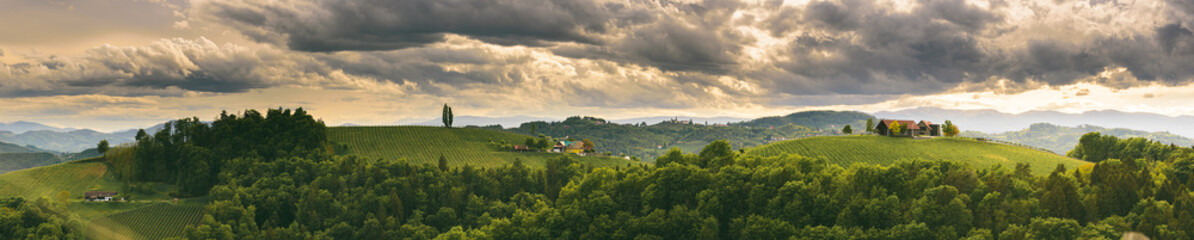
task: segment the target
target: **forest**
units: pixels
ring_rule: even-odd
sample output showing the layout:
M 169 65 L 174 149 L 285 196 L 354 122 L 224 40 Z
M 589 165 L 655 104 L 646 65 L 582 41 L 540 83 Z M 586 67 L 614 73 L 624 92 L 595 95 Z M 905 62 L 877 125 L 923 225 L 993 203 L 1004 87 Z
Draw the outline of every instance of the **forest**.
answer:
M 886 167 L 862 164 L 842 168 L 823 159 L 792 155 L 761 157 L 739 154 L 725 141 L 716 141 L 695 154 L 673 149 L 652 165 L 631 165 L 613 168 L 594 168 L 565 156 L 549 161 L 545 169 L 531 169 L 519 163 L 497 168 L 458 167 L 370 161 L 357 157 L 311 154 L 266 160 L 257 155 L 226 160 L 218 175 L 218 184 L 211 188 L 206 214 L 200 226 L 186 229 L 187 239 L 691 239 L 1118 239 L 1125 231 L 1137 231 L 1159 239 L 1191 239 L 1194 235 L 1194 196 L 1194 149 L 1176 147 L 1163 158 L 1105 159 L 1073 170 L 1060 166 L 1044 177 L 1031 174 L 1027 165 L 976 169 L 960 162 L 909 160 Z M 1083 154 L 1097 154 L 1093 148 Z
M 302 109 L 268 109 L 265 115 L 255 110 L 247 110 L 240 116 L 223 112 L 216 120 L 209 123 L 202 122 L 197 118 L 185 118 L 169 122 L 158 132 L 151 135 L 142 130 L 137 133 L 132 157 L 113 157 L 108 159 L 116 172 L 126 184 L 134 182 L 162 182 L 174 184 L 178 187 L 177 196 L 188 197 L 205 195 L 211 187 L 217 183 L 217 176 L 231 158 L 250 157 L 263 161 L 294 156 L 305 156 L 323 150 L 328 146 L 325 125 L 308 114 Z

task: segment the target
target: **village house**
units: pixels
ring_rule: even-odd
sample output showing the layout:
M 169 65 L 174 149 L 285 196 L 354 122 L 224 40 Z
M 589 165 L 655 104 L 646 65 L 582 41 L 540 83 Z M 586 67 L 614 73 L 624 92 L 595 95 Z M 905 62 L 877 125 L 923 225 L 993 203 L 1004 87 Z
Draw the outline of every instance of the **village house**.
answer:
M 940 124 L 934 124 L 926 120 L 922 120 L 917 124 L 921 131 L 921 135 L 936 136 L 941 136 L 942 130 Z
M 582 153 L 587 149 L 592 149 L 590 148 L 586 148 L 583 141 L 560 141 L 555 145 L 553 147 L 552 152 L 561 153 L 574 153 L 578 154 Z
M 113 191 L 89 191 L 84 194 L 85 201 L 112 201 L 117 194 L 117 192 Z
M 916 136 L 921 135 L 921 130 L 920 126 L 915 121 L 909 120 L 899 120 L 883 119 L 877 123 L 874 129 L 876 133 L 882 136 Z M 895 134 L 889 126 L 898 122 L 899 125 L 903 126 L 904 131 L 900 132 L 899 134 Z

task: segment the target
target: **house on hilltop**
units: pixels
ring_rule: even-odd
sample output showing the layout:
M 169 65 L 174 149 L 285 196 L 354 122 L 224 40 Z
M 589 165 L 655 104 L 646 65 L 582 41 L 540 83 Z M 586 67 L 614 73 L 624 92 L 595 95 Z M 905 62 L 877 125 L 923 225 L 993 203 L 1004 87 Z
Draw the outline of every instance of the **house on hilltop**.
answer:
M 874 129 L 876 133 L 882 136 L 915 136 L 920 135 L 921 128 L 915 121 L 909 120 L 899 120 L 883 119 L 877 123 Z M 895 134 L 890 127 L 893 123 L 897 123 L 903 127 L 904 131 L 900 132 L 899 134 Z
M 84 193 L 84 197 L 86 201 L 111 201 L 118 193 L 114 191 L 89 191 Z
M 918 122 L 910 120 L 881 119 L 874 128 L 875 133 L 882 136 L 934 136 L 942 136 L 942 128 L 940 124 L 934 124 L 930 121 L 922 120 Z M 898 122 L 904 130 L 898 134 L 894 134 L 890 126 Z
M 574 153 L 579 154 L 585 152 L 586 149 L 592 149 L 592 147 L 585 146 L 584 141 L 559 141 L 553 147 L 552 152 L 561 153 Z

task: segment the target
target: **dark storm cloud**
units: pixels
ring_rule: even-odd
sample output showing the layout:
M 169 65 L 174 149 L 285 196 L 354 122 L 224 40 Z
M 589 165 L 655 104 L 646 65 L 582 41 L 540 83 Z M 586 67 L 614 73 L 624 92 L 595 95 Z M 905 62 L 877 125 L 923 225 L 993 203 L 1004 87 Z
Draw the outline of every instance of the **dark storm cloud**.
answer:
M 1168 85 L 1189 82 L 1194 73 L 1194 39 L 1188 26 L 1175 23 L 1156 28 L 1152 34 L 1118 35 L 1096 37 L 1077 42 L 1046 38 L 1029 40 L 1020 47 L 984 44 L 982 40 L 998 37 L 1016 29 L 999 25 L 1004 15 L 969 5 L 960 0 L 928 0 L 909 12 L 898 12 L 880 8 L 872 1 L 845 0 L 838 2 L 811 2 L 802 12 L 803 25 L 795 26 L 818 31 L 803 34 L 790 44 L 790 60 L 776 64 L 784 72 L 755 72 L 746 74 L 757 79 L 777 79 L 761 83 L 784 92 L 802 94 L 833 93 L 862 94 L 868 93 L 923 94 L 942 91 L 966 82 L 981 83 L 1004 78 L 1021 84 L 1029 80 L 1054 85 L 1063 85 L 1085 80 L 1106 70 L 1121 67 L 1126 68 L 1137 81 L 1125 81 L 1121 79 L 1094 79 L 1115 88 L 1125 88 L 1156 81 Z M 774 34 L 782 34 L 790 31 L 772 20 L 769 30 Z M 1194 5 L 1187 1 L 1171 2 L 1175 8 L 1186 9 Z M 777 10 L 783 14 L 790 10 Z
M 1030 79 L 1056 85 L 1070 84 L 1112 68 L 1121 67 L 1126 68 L 1137 81 L 1128 82 L 1112 79 L 1095 79 L 1106 85 L 1117 88 L 1125 88 L 1152 82 L 1170 85 L 1189 82 L 1194 74 L 1194 40 L 1189 29 L 1175 24 L 1168 24 L 1154 30 L 1151 36 L 1141 35 L 1095 39 L 1082 43 L 1071 43 L 1052 40 L 1040 40 L 1029 42 L 1026 49 L 1004 60 L 1005 65 L 994 64 L 995 74 L 1017 81 Z
M 509 45 L 541 45 L 544 41 L 595 42 L 591 34 L 603 33 L 614 14 L 609 7 L 600 6 L 590 1 L 550 0 L 442 0 L 438 1 L 404 0 L 395 1 L 381 0 L 356 1 L 352 0 L 323 0 L 300 4 L 289 2 L 217 2 L 208 7 L 211 14 L 229 21 L 251 35 L 266 38 L 259 30 L 278 34 L 284 37 L 289 47 L 296 50 L 317 52 L 353 50 L 388 50 L 414 47 L 442 41 L 445 34 L 452 33 L 486 39 L 493 43 Z
M 1001 19 L 998 15 L 952 0 L 923 1 L 921 6 L 908 13 L 893 12 L 874 6 L 872 1 L 812 2 L 804 11 L 803 19 L 812 28 L 826 30 L 833 34 L 825 35 L 804 34 L 790 44 L 791 60 L 777 64 L 785 73 L 753 73 L 756 78 L 777 80 L 767 83 L 788 93 L 808 94 L 827 93 L 923 93 L 940 91 L 974 76 L 988 72 L 987 65 L 995 60 L 990 52 L 979 45 L 975 38 L 989 23 Z
M 575 43 L 575 46 L 561 46 L 555 50 L 569 57 L 595 58 L 653 66 L 668 70 L 690 70 L 725 72 L 734 64 L 733 58 L 745 40 L 725 27 L 734 10 L 741 5 L 735 1 L 708 1 L 697 5 L 667 1 L 636 1 L 600 3 L 588 0 L 458 0 L 436 1 L 407 0 L 397 1 L 361 1 L 317 0 L 318 1 L 272 2 L 240 1 L 212 2 L 202 6 L 203 11 L 259 41 L 277 43 L 295 50 L 314 52 L 392 50 L 412 48 L 445 41 L 446 34 L 456 34 L 498 45 L 556 46 L 562 43 Z

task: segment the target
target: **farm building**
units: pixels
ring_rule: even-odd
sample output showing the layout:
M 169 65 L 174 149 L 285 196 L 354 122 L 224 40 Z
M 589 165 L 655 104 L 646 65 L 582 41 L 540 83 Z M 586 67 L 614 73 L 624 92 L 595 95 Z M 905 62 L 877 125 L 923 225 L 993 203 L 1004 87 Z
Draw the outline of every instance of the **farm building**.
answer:
M 524 145 L 515 145 L 514 144 L 513 149 L 515 152 L 528 152 L 532 150 L 528 147 L 529 146 Z
M 583 141 L 559 141 L 553 148 L 552 152 L 569 153 L 578 153 L 576 154 L 583 153 L 586 149 L 590 149 L 592 147 L 586 148 Z
M 89 191 L 84 194 L 85 201 L 111 201 L 118 193 L 114 191 Z
M 909 120 L 900 120 L 882 119 L 874 128 L 875 132 L 883 136 L 916 136 L 921 135 L 921 130 L 920 126 L 915 121 Z M 904 130 L 897 135 L 892 130 L 889 126 L 898 122 L 902 126 Z
M 941 136 L 942 130 L 940 124 L 934 124 L 929 121 L 922 120 L 917 124 L 921 131 L 921 135 L 936 136 Z

